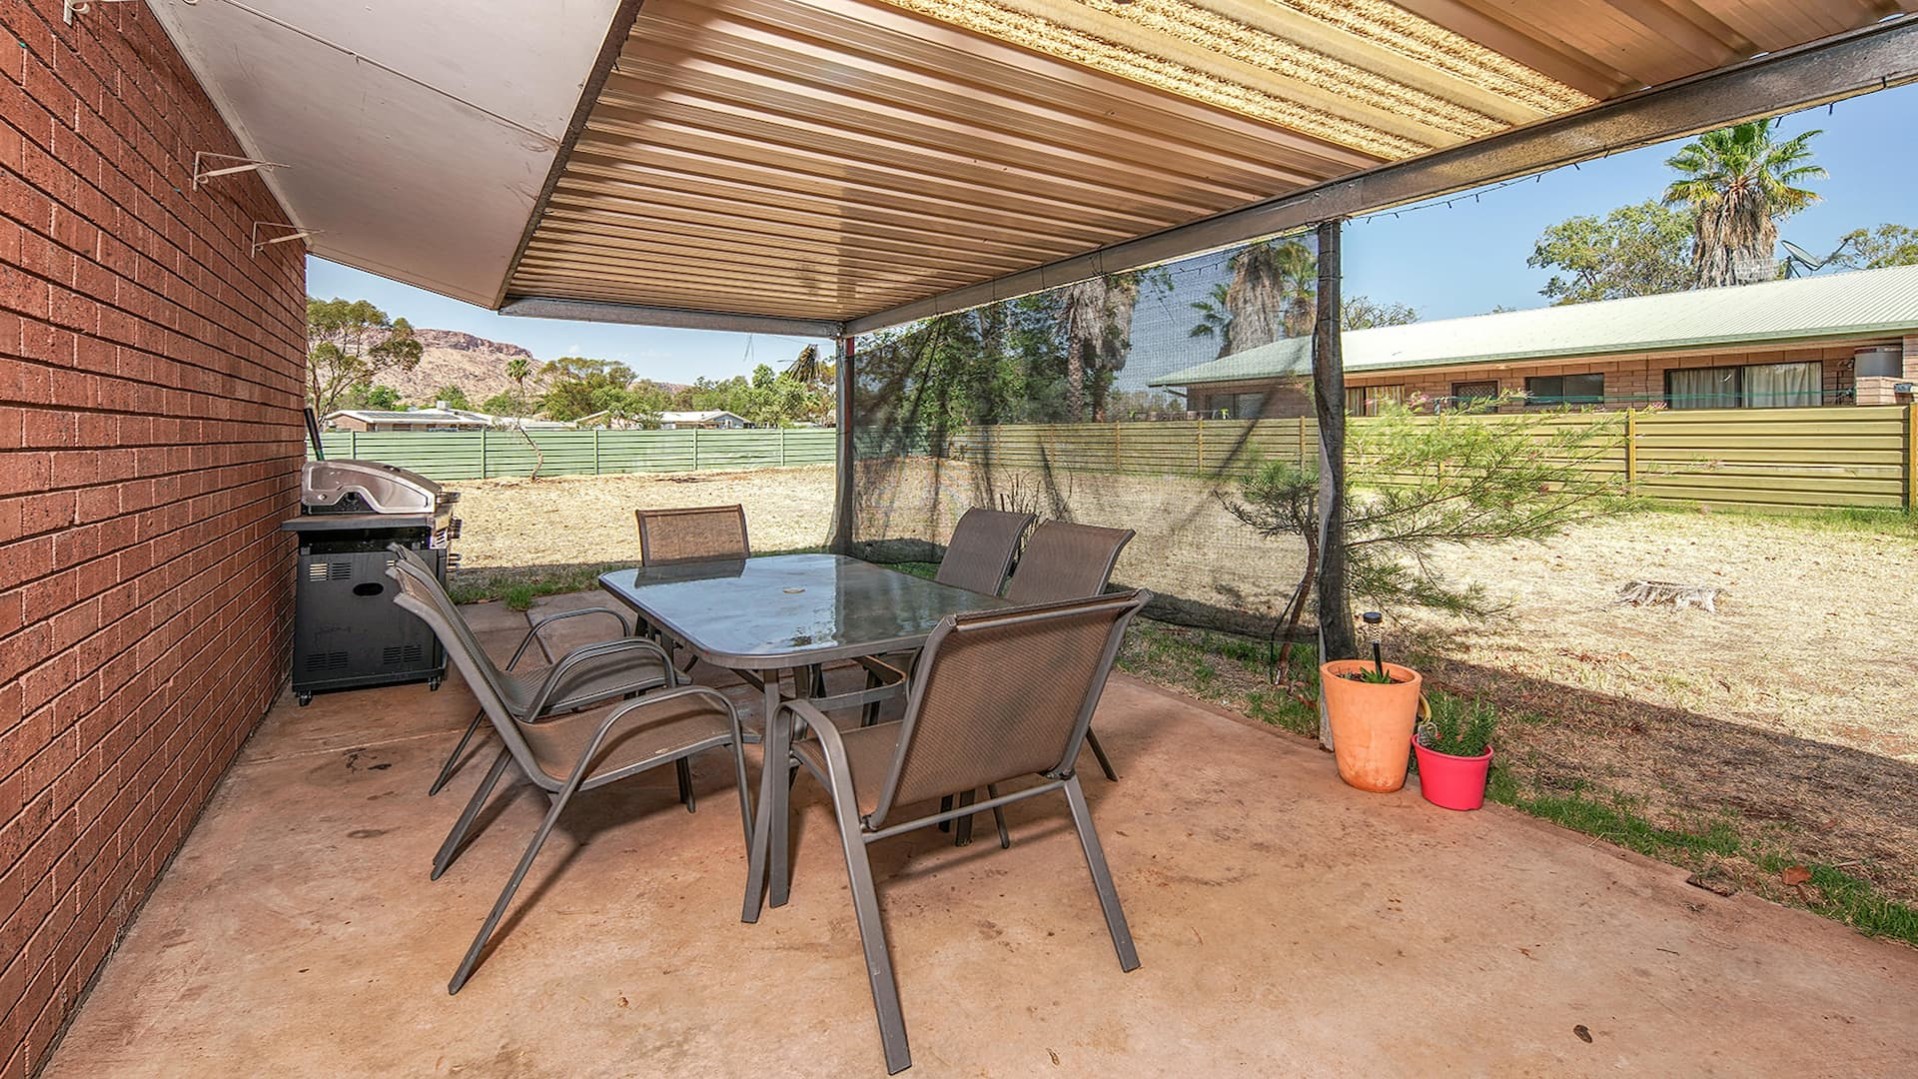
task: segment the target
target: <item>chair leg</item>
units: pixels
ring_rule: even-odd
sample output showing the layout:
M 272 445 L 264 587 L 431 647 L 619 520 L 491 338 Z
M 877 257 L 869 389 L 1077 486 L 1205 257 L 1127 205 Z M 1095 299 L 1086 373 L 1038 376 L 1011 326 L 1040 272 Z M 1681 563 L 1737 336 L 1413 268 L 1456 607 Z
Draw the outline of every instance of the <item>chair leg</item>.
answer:
M 911 1062 L 906 1030 L 875 890 L 867 848 L 857 816 L 856 804 L 848 776 L 831 776 L 834 810 L 839 827 L 862 946 L 889 1074 L 895 1074 L 909 1067 Z
M 1140 963 L 1105 857 L 1076 775 L 1066 780 L 1064 787 L 1074 823 L 1122 969 L 1128 972 L 1137 968 Z
M 458 764 L 470 741 L 484 721 L 484 710 L 476 710 L 475 715 L 458 742 L 443 764 L 436 779 L 429 789 L 429 798 L 440 792 L 456 772 Z
M 585 770 L 582 765 L 554 799 L 551 808 L 535 834 L 448 985 L 449 994 L 457 994 L 469 978 L 478 964 L 484 947 L 532 865 L 562 811 L 577 788 Z
M 1010 849 L 1010 837 L 1002 806 L 994 806 L 992 811 L 997 829 L 1002 849 Z M 987 784 L 987 792 L 990 799 L 995 799 L 1000 797 L 995 785 Z
M 510 749 L 502 747 L 492 766 L 477 788 L 436 855 L 430 879 L 437 880 L 451 864 L 458 854 L 467 832 L 490 793 L 510 762 Z
M 675 762 L 675 769 L 677 778 L 679 797 L 686 807 L 689 813 L 696 812 L 696 800 L 693 788 L 692 775 L 688 758 L 682 757 Z
M 972 837 L 973 815 L 956 818 L 955 838 L 954 846 L 965 846 L 970 844 Z M 959 794 L 957 804 L 961 808 L 971 805 L 976 801 L 976 792 L 970 789 Z
M 949 812 L 953 807 L 953 797 L 949 795 L 941 797 L 940 806 L 940 813 Z M 948 819 L 940 822 L 937 826 L 940 831 L 950 833 L 953 829 L 952 820 Z
M 1088 744 L 1107 779 L 1113 782 L 1117 782 L 1119 778 L 1095 733 L 1089 727 L 1086 734 Z
M 741 744 L 743 737 L 735 726 L 735 741 L 729 748 L 735 764 L 736 782 L 741 812 L 745 846 L 749 856 L 752 844 L 753 814 L 748 774 Z
M 860 726 L 865 727 L 874 725 L 878 719 L 882 703 L 878 701 L 872 701 L 863 706 Z M 866 675 L 865 689 L 869 691 L 877 688 L 882 684 L 876 671 L 867 670 Z

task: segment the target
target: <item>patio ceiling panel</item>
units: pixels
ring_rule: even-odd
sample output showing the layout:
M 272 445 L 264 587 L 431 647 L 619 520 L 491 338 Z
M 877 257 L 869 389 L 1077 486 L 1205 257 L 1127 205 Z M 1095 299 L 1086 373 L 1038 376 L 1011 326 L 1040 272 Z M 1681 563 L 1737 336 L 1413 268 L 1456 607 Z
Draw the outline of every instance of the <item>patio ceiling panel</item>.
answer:
M 752 316 L 863 324 L 977 292 L 984 282 L 1029 278 L 1042 266 L 1078 275 L 1125 267 L 1082 256 L 1393 164 L 1489 139 L 1614 98 L 1872 23 L 1918 0 L 1568 0 L 1548 5 L 1496 0 L 646 0 L 572 147 L 556 171 L 498 302 L 512 312 L 558 309 L 546 301 L 595 301 L 609 318 Z
M 621 297 L 628 303 L 840 319 L 1144 234 L 1586 103 L 1584 95 L 1462 42 L 1446 67 L 1407 56 L 1432 47 L 1363 38 L 1286 8 L 1280 19 L 1264 4 L 1219 49 L 1200 46 L 1225 17 L 1188 5 L 1141 5 L 1164 19 L 1135 30 L 1121 4 L 922 5 L 888 0 L 739 0 L 723 4 L 649 0 L 589 117 L 508 289 L 509 296 Z M 690 266 L 704 256 L 732 273 L 732 281 L 696 276 Z M 1314 49 L 1272 35 L 1291 24 Z M 637 263 L 615 256 L 623 245 L 648 258 Z M 608 230 L 593 238 L 579 215 Z M 1310 133 L 1272 121 L 1282 114 Z M 667 253 L 682 263 L 648 261 Z

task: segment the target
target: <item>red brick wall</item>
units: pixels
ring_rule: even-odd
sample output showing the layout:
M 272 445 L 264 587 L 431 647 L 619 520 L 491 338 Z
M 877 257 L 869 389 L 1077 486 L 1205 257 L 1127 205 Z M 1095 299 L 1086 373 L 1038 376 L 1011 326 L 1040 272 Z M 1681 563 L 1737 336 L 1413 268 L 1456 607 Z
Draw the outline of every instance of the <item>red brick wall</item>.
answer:
M 1725 351 L 1560 359 L 1541 362 L 1368 372 L 1346 371 L 1346 387 L 1400 387 L 1404 400 L 1450 398 L 1457 383 L 1496 381 L 1501 392 L 1523 392 L 1530 376 L 1601 372 L 1605 374 L 1605 394 L 1615 408 L 1629 401 L 1637 407 L 1658 407 L 1665 392 L 1665 372 L 1671 369 L 1810 361 L 1822 362 L 1822 387 L 1830 396 L 1853 388 L 1853 353 L 1858 346 L 1881 343 L 1881 339 L 1859 340 L 1840 343 L 1746 351 Z M 1310 398 L 1285 386 L 1267 400 L 1263 418 L 1293 418 L 1311 414 Z M 1235 383 L 1191 387 L 1196 408 L 1215 409 L 1214 395 L 1269 390 L 1271 383 Z M 1906 353 L 1908 369 L 1918 363 L 1909 344 Z M 1511 405 L 1501 411 L 1522 411 L 1523 405 Z M 1827 404 L 1841 403 L 1828 395 Z
M 248 256 L 250 222 L 287 220 L 259 178 L 246 173 L 191 191 L 193 152 L 243 153 L 143 3 L 99 4 L 64 25 L 60 0 L 7 0 L 0 8 L 0 1079 L 31 1073 L 281 683 L 288 659 L 293 546 L 274 529 L 297 508 L 305 267 L 296 243 Z

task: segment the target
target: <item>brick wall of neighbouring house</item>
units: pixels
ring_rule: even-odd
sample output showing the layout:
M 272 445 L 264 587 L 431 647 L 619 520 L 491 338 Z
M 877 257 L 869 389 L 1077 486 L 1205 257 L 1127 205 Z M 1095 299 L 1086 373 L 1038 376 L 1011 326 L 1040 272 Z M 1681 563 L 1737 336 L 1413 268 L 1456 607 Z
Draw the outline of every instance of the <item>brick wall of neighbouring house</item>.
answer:
M 1797 347 L 1655 355 L 1569 358 L 1546 362 L 1464 366 L 1447 369 L 1416 369 L 1381 372 L 1346 371 L 1346 387 L 1397 387 L 1406 401 L 1418 395 L 1428 399 L 1451 397 L 1460 382 L 1496 382 L 1501 392 L 1523 392 L 1531 376 L 1604 372 L 1606 396 L 1616 408 L 1628 402 L 1646 408 L 1663 401 L 1666 371 L 1674 369 L 1810 361 L 1822 363 L 1822 388 L 1827 394 L 1827 403 L 1849 403 L 1836 395 L 1853 389 L 1854 351 L 1862 345 L 1896 341 L 1889 338 Z M 1310 398 L 1289 387 L 1268 397 L 1264 418 L 1290 418 L 1310 414 Z M 1215 396 L 1258 391 L 1270 384 L 1236 383 L 1191 387 L 1195 408 L 1216 409 Z M 1905 338 L 1907 369 L 1918 366 L 1912 347 L 1918 337 Z M 1503 411 L 1520 411 L 1525 406 L 1513 405 Z
M 60 0 L 7 0 L 0 11 L 0 1078 L 33 1071 L 282 682 L 289 651 L 293 545 L 274 529 L 297 509 L 305 267 L 297 243 L 248 256 L 250 222 L 287 220 L 258 177 L 243 174 L 191 191 L 193 152 L 243 153 L 143 3 L 97 4 L 66 26 Z

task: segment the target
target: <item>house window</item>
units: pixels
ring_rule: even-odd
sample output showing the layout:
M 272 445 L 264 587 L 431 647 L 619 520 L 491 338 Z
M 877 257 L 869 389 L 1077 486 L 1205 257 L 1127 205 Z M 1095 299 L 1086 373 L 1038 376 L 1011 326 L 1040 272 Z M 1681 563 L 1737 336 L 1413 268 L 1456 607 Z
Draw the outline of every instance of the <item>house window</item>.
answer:
M 1674 409 L 1811 407 L 1822 404 L 1822 364 L 1806 362 L 1669 370 L 1665 374 L 1667 406 Z
M 1499 393 L 1499 383 L 1495 380 L 1478 380 L 1453 383 L 1450 401 L 1446 403 L 1456 408 L 1470 407 L 1475 401 L 1495 399 Z
M 1603 402 L 1605 391 L 1603 373 L 1585 373 L 1528 377 L 1525 381 L 1527 404 L 1532 406 L 1595 405 Z
M 1209 408 L 1217 419 L 1258 419 L 1261 415 L 1266 396 L 1262 391 L 1218 394 L 1210 395 L 1208 400 Z
M 1402 384 L 1393 385 L 1350 387 L 1346 388 L 1346 412 L 1352 415 L 1377 415 L 1381 402 L 1389 401 L 1403 404 L 1406 390 Z

